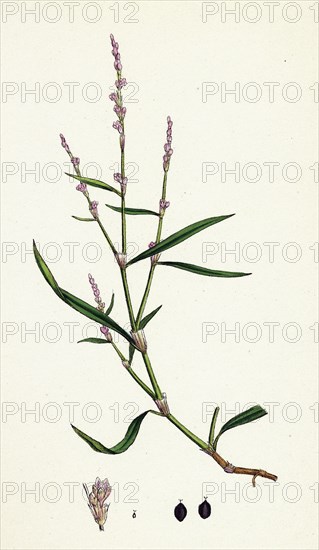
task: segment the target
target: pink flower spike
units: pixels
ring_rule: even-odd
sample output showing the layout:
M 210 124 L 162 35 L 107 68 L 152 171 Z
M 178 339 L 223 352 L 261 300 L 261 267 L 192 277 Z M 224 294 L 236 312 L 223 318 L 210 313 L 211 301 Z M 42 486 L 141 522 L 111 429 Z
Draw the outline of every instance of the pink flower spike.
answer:
M 71 163 L 72 163 L 74 167 L 79 166 L 80 162 L 80 159 L 77 157 L 72 157 L 71 159 Z

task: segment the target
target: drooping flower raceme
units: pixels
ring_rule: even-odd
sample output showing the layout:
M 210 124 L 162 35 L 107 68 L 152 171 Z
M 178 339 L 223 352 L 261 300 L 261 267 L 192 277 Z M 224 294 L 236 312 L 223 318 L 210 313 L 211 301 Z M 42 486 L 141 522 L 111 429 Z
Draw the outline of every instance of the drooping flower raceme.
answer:
M 115 84 L 117 91 L 110 94 L 109 97 L 114 103 L 113 109 L 116 114 L 118 118 L 113 124 L 113 128 L 119 132 L 120 136 L 120 146 L 123 153 L 125 146 L 124 120 L 126 113 L 126 108 L 123 104 L 122 92 L 121 91 L 122 89 L 127 83 L 126 79 L 122 77 L 122 68 L 121 57 L 119 51 L 119 44 L 115 40 L 113 35 L 111 33 L 110 37 L 112 48 L 112 54 L 114 57 L 114 67 L 117 73 L 117 79 L 115 82 Z
M 102 312 L 104 313 L 105 305 L 105 304 L 102 300 L 98 286 L 91 274 L 88 274 L 89 283 L 90 283 L 94 296 L 95 301 L 97 304 L 97 309 Z M 112 336 L 110 332 L 108 327 L 104 326 L 100 327 L 101 332 L 109 342 L 112 342 Z
M 90 493 L 86 484 L 83 484 L 88 500 L 88 505 L 95 521 L 98 524 L 101 531 L 104 531 L 104 525 L 106 521 L 109 507 L 110 505 L 105 502 L 110 495 L 112 490 L 110 485 L 108 479 L 100 480 L 100 478 L 96 478 L 96 480 L 92 487 L 92 491 Z
M 80 176 L 79 166 L 80 164 L 80 158 L 76 157 L 73 156 L 64 136 L 61 132 L 60 134 L 61 144 L 64 149 L 65 149 L 69 156 L 72 164 L 78 176 Z M 76 186 L 76 190 L 77 190 L 88 196 L 87 185 L 81 182 Z
M 105 304 L 102 300 L 100 295 L 100 291 L 97 284 L 96 284 L 95 280 L 92 276 L 91 274 L 88 274 L 89 283 L 90 283 L 97 305 L 97 309 L 100 311 L 104 312 Z

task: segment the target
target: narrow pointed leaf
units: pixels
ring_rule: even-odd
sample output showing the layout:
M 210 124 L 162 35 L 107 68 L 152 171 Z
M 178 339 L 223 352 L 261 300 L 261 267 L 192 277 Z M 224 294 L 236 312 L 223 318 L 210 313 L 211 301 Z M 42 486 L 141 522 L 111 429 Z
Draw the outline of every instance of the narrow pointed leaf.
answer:
M 125 207 L 125 214 L 130 215 L 151 215 L 158 216 L 160 215 L 156 212 L 151 210 L 145 209 L 141 209 Z M 106 206 L 114 211 L 121 213 L 121 207 L 117 207 L 109 204 L 106 204 Z
M 136 349 L 131 343 L 129 346 L 129 364 L 131 365 L 134 355 Z
M 60 288 L 61 292 L 62 292 L 64 301 L 71 307 L 82 314 L 91 319 L 113 330 L 123 336 L 128 341 L 133 344 L 133 341 L 129 334 L 119 325 L 115 321 L 105 314 L 81 299 L 73 295 L 64 289 Z
M 220 409 L 220 407 L 216 407 L 214 411 L 211 423 L 209 435 L 209 439 L 208 441 L 210 445 L 213 445 L 214 440 L 215 428 L 217 419 Z
M 234 428 L 254 421 L 268 414 L 266 410 L 259 405 L 255 405 L 257 406 L 252 407 L 247 410 L 235 416 L 223 425 L 218 435 L 215 439 L 213 446 L 216 450 L 218 440 L 222 434 L 229 430 Z
M 121 196 L 121 192 L 116 189 L 108 184 L 102 181 L 86 177 L 78 176 L 74 174 L 66 173 L 65 174 L 67 175 L 87 185 L 88 185 L 106 190 L 117 194 L 117 195 Z
M 146 326 L 161 308 L 163 306 L 161 305 L 154 310 L 143 318 L 141 320 L 139 324 L 139 329 L 144 329 Z M 134 356 L 135 350 L 136 348 L 130 344 L 129 349 L 129 362 L 131 365 Z
M 200 266 L 192 264 L 180 262 L 157 262 L 157 265 L 162 265 L 174 267 L 183 270 L 187 271 L 204 276 L 228 278 L 241 277 L 252 274 L 251 273 L 237 272 L 222 271 L 218 270 L 213 270 Z
M 114 455 L 122 453 L 126 451 L 134 442 L 138 434 L 141 424 L 145 417 L 149 412 L 153 413 L 155 411 L 147 410 L 132 421 L 123 439 L 116 445 L 110 448 L 105 447 L 103 444 L 89 436 L 71 424 L 74 431 L 94 450 L 101 453 Z
M 107 315 L 108 316 L 111 312 L 113 308 L 114 304 L 114 293 L 112 293 L 112 296 L 111 301 L 108 308 L 107 309 L 105 313 L 105 315 Z
M 159 306 L 147 315 L 140 321 L 140 325 L 139 325 L 141 329 L 144 329 L 145 327 L 151 320 L 162 307 L 162 305 Z
M 96 221 L 95 218 L 84 218 L 72 215 L 72 219 L 73 218 L 79 221 L 88 222 Z
M 71 307 L 82 314 L 98 323 L 111 329 L 123 336 L 127 341 L 133 345 L 134 343 L 130 335 L 119 325 L 107 315 L 100 311 L 96 308 L 65 290 L 60 287 L 59 286 L 53 275 L 37 249 L 35 242 L 33 242 L 33 249 L 36 261 L 39 268 L 45 279 L 56 294 L 66 303 Z
M 37 248 L 35 241 L 33 239 L 33 250 L 36 262 L 42 274 L 55 293 L 62 299 L 63 299 L 60 288 L 52 273 L 46 263 L 43 259 Z
M 128 262 L 128 266 L 133 264 L 139 261 L 160 253 L 180 243 L 194 235 L 199 232 L 213 225 L 223 221 L 229 218 L 235 214 L 222 216 L 209 218 L 194 223 L 180 230 L 161 241 L 153 247 L 144 251 L 140 254 Z
M 90 338 L 83 339 L 77 342 L 78 343 L 82 343 L 84 342 L 98 344 L 106 344 L 110 343 L 108 340 L 99 338 L 90 337 Z

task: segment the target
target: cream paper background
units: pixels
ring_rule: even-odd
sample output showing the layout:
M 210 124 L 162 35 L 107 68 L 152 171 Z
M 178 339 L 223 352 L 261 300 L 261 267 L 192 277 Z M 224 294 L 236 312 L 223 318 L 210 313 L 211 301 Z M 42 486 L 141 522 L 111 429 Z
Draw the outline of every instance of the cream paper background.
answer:
M 34 9 L 35 2 L 2 2 L 2 8 L 16 12 L 3 23 L 3 81 L 15 84 L 3 105 L 3 162 L 15 172 L 3 179 L 3 349 L 2 394 L 4 412 L 2 426 L 2 548 L 7 549 L 254 549 L 316 549 L 317 472 L 317 403 L 315 279 L 316 265 L 316 183 L 312 167 L 316 161 L 316 104 L 312 87 L 317 79 L 317 30 L 312 2 L 297 2 L 302 17 L 293 24 L 294 9 L 279 1 L 272 24 L 265 2 L 255 2 L 261 10 L 261 20 L 249 24 L 257 9 L 240 1 L 239 22 L 230 16 L 222 23 L 220 10 L 234 7 L 234 2 L 213 3 L 220 11 L 202 23 L 202 2 L 139 2 L 137 15 L 132 15 L 133 3 L 79 2 L 74 8 L 74 23 L 70 22 L 67 2 L 39 3 L 40 21 L 29 15 L 23 23 L 23 5 Z M 42 279 L 30 252 L 32 237 L 36 239 L 61 285 L 88 301 L 92 299 L 86 273 L 93 273 L 107 302 L 114 289 L 116 300 L 113 315 L 121 324 L 127 321 L 117 269 L 105 247 L 101 259 L 93 259 L 105 244 L 95 225 L 73 221 L 71 214 L 86 216 L 85 201 L 57 167 L 68 161 L 57 137 L 62 130 L 82 165 L 93 162 L 101 166 L 100 178 L 111 182 L 118 151 L 108 93 L 114 79 L 108 34 L 113 32 L 120 44 L 125 76 L 139 88 L 127 108 L 127 160 L 139 165 L 138 182 L 129 184 L 127 203 L 156 209 L 162 180 L 161 159 L 168 113 L 172 116 L 174 154 L 169 175 L 168 199 L 172 202 L 164 222 L 164 237 L 199 218 L 236 212 L 236 217 L 211 228 L 164 254 L 166 259 L 188 261 L 219 269 L 253 271 L 253 276 L 235 280 L 204 278 L 164 267 L 157 270 L 147 312 L 163 303 L 163 308 L 147 330 L 150 354 L 162 388 L 167 392 L 173 413 L 197 434 L 206 439 L 211 416 L 203 416 L 206 404 L 220 403 L 224 421 L 250 403 L 259 403 L 274 412 L 258 422 L 227 433 L 220 441 L 220 453 L 236 465 L 261 467 L 278 474 L 278 485 L 259 478 L 257 491 L 244 476 L 228 476 L 171 425 L 156 417 L 146 417 L 134 446 L 125 454 L 115 457 L 96 454 L 71 432 L 69 408 L 74 404 L 74 424 L 110 446 L 122 438 L 131 417 L 151 406 L 150 400 L 134 385 L 109 348 L 78 344 L 88 321 L 61 303 Z M 108 477 L 115 488 L 104 535 L 99 532 L 90 515 L 80 485 L 97 477 Z M 253 172 L 236 182 L 231 175 L 222 183 L 220 173 L 202 180 L 202 164 L 206 162 L 226 163 L 228 168 L 253 162 L 262 166 L 261 181 L 250 182 Z M 154 236 L 154 218 L 128 218 L 129 241 L 142 250 Z M 116 197 L 95 189 L 90 195 L 100 201 L 100 211 L 114 240 L 119 240 L 119 216 L 103 208 L 104 201 L 116 204 Z M 148 266 L 146 260 L 128 271 L 135 309 L 143 289 Z M 238 82 L 242 93 L 239 102 L 219 92 L 202 101 L 203 82 L 225 83 L 230 90 Z M 285 84 L 295 81 L 303 93 L 299 101 L 289 102 L 281 95 Z M 207 494 L 212 505 L 212 518 L 203 522 L 196 508 Z M 256 103 L 248 102 L 245 87 L 250 81 L 261 86 L 262 96 Z M 179 498 L 183 498 L 189 515 L 180 525 L 172 515 Z M 283 166 L 292 161 L 303 170 L 295 183 L 285 176 Z M 203 323 L 216 323 L 220 331 L 203 342 Z M 231 335 L 221 338 L 222 325 L 229 330 L 239 323 L 239 342 Z M 41 97 L 23 96 L 23 87 L 33 88 L 38 81 Z M 269 181 L 266 162 L 279 162 L 273 183 Z M 274 102 L 270 102 L 265 82 L 276 82 Z M 74 102 L 69 100 L 66 82 L 76 82 Z M 233 250 L 236 242 L 239 253 L 222 257 L 222 246 Z M 273 343 L 268 338 L 269 322 L 277 323 Z M 104 94 L 98 101 L 87 101 L 86 91 L 92 99 L 99 88 Z M 24 173 L 39 163 L 40 176 Z M 276 243 L 273 262 L 266 243 Z M 216 251 L 204 259 L 204 246 Z M 61 99 L 53 101 L 55 89 L 61 89 Z M 137 362 L 138 373 L 145 376 L 141 362 Z M 75 322 L 73 342 L 68 329 Z M 25 415 L 25 410 L 38 408 L 37 413 Z M 24 334 L 35 328 L 40 335 Z M 298 251 L 299 261 L 289 261 Z M 248 260 L 261 251 L 256 262 Z M 97 175 L 92 165 L 87 174 Z M 58 22 L 48 22 L 60 13 Z M 138 22 L 122 21 L 127 16 Z M 102 418 L 94 421 L 100 409 Z

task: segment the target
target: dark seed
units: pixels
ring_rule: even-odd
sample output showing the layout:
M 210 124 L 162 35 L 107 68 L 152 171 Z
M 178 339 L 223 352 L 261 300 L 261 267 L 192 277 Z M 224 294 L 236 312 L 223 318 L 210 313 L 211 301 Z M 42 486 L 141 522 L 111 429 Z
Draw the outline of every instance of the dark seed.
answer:
M 184 504 L 180 501 L 178 505 L 176 506 L 174 510 L 174 514 L 177 520 L 181 522 L 184 520 L 187 514 L 187 510 Z
M 207 502 L 206 497 L 205 500 L 199 505 L 198 509 L 199 515 L 202 517 L 200 518 L 207 519 L 211 514 L 211 507 L 210 503 Z
M 136 512 L 137 511 L 133 510 L 132 518 L 134 518 L 135 520 L 136 516 Z

